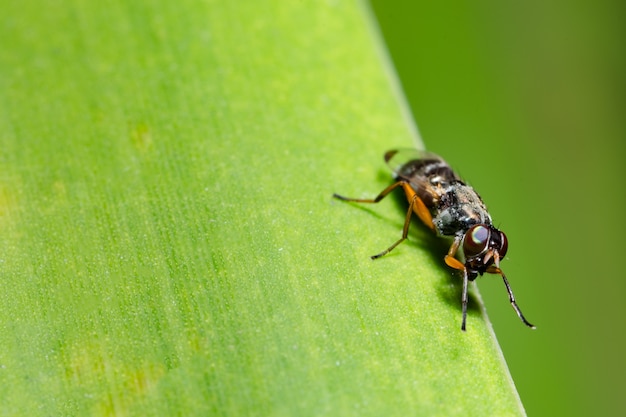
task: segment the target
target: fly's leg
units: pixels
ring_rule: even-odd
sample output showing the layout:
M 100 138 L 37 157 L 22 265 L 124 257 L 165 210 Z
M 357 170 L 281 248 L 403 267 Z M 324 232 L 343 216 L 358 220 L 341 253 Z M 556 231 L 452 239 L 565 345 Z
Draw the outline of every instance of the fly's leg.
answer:
M 377 259 L 387 254 L 406 239 L 408 235 L 408 232 L 411 218 L 413 213 L 413 209 L 416 199 L 418 199 L 417 195 L 414 195 L 409 204 L 409 208 L 408 208 L 403 229 L 402 237 L 387 249 L 375 255 L 371 256 L 371 259 Z
M 444 259 L 445 263 L 450 267 L 459 270 L 464 270 L 465 268 L 464 264 L 459 261 L 455 256 L 457 252 L 461 242 L 462 238 L 460 237 L 456 237 L 447 254 Z
M 427 207 L 418 196 L 415 191 L 408 182 L 401 180 L 384 189 L 375 199 L 361 199 L 345 197 L 337 194 L 333 194 L 334 197 L 344 201 L 367 203 L 378 203 L 392 191 L 401 185 L 409 202 L 409 207 L 406 214 L 403 230 L 402 237 L 387 249 L 375 255 L 371 256 L 372 259 L 377 259 L 387 254 L 402 242 L 407 239 L 410 222 L 413 213 L 416 213 L 421 220 L 434 231 L 435 227 L 432 221 L 432 217 Z
M 461 242 L 462 237 L 456 237 L 447 254 L 444 259 L 446 264 L 452 268 L 462 271 L 463 275 L 462 305 L 462 324 L 461 328 L 464 332 L 466 329 L 466 323 L 468 300 L 468 282 L 469 280 L 467 270 L 464 264 L 455 257 L 457 251 Z
M 333 197 L 344 201 L 364 203 L 377 203 L 387 196 L 388 194 L 399 186 L 408 185 L 405 181 L 399 181 L 384 189 L 376 198 L 372 199 L 362 199 L 345 197 L 335 193 Z
M 522 322 L 527 326 L 533 329 L 537 328 L 526 320 L 517 304 L 513 293 L 508 281 L 505 275 L 502 270 L 494 265 L 491 265 L 487 270 L 487 272 L 496 274 L 500 274 L 506 287 L 509 297 L 510 302 L 513 308 Z

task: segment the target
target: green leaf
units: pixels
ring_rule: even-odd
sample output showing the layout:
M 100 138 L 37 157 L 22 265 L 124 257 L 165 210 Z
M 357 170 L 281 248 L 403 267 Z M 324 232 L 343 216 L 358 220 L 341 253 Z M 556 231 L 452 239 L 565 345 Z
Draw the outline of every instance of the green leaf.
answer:
M 380 261 L 368 258 L 398 239 L 406 208 L 400 197 L 366 208 L 331 200 L 333 191 L 354 196 L 373 196 L 391 181 L 381 157 L 386 148 L 413 144 L 416 136 L 386 65 L 386 58 L 367 8 L 358 2 L 195 2 L 66 2 L 46 4 L 8 0 L 0 18 L 0 163 L 0 306 L 0 413 L 4 415 L 387 415 L 524 415 L 523 410 L 476 294 L 471 301 L 466 334 L 460 331 L 460 281 L 441 261 L 447 247 L 416 222 L 408 241 Z

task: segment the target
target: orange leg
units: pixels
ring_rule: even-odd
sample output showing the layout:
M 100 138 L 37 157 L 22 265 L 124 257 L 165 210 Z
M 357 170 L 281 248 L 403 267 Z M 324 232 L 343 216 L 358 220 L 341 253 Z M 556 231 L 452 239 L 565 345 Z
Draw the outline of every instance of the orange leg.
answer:
M 399 186 L 403 186 L 405 184 L 409 185 L 404 181 L 399 181 L 384 189 L 376 198 L 372 199 L 362 199 L 345 197 L 335 193 L 334 192 L 333 197 L 344 201 L 356 202 L 365 203 L 377 203 L 385 197 L 392 191 Z
M 371 256 L 371 259 L 377 259 L 387 254 L 407 238 L 410 222 L 413 212 L 413 206 L 415 205 L 415 201 L 420 199 L 415 195 L 410 201 L 404 223 L 402 237 L 387 249 L 375 255 Z
M 402 237 L 387 249 L 375 255 L 371 256 L 372 259 L 377 259 L 387 254 L 402 242 L 407 239 L 410 222 L 413 213 L 417 214 L 422 221 L 434 231 L 435 227 L 432 221 L 432 217 L 428 209 L 423 202 L 418 196 L 409 183 L 403 180 L 400 180 L 386 188 L 374 199 L 361 199 L 345 197 L 337 194 L 333 194 L 334 197 L 344 201 L 367 203 L 378 203 L 392 191 L 398 187 L 402 187 L 409 202 L 409 206 L 406 215 L 403 230 Z
M 429 210 L 421 199 L 417 195 L 414 189 L 408 183 L 404 183 L 403 188 L 409 202 L 414 201 L 412 208 L 415 213 L 425 225 L 429 227 L 432 231 L 436 233 L 436 229 L 433 221 L 432 216 Z
M 462 324 L 461 328 L 464 332 L 466 329 L 466 319 L 467 315 L 468 295 L 468 275 L 467 270 L 464 264 L 455 257 L 457 251 L 462 239 L 461 237 L 456 237 L 447 254 L 444 259 L 446 264 L 452 268 L 462 271 L 463 275 L 462 305 Z
M 465 270 L 465 265 L 455 257 L 458 249 L 460 245 L 462 238 L 460 237 L 456 237 L 447 254 L 444 259 L 445 263 L 450 267 L 459 270 Z

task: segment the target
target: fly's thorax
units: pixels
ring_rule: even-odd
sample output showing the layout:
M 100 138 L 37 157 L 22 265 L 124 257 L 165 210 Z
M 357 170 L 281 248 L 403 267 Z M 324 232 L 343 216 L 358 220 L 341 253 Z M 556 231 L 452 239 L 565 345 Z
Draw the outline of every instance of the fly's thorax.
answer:
M 477 224 L 485 224 L 490 225 L 492 221 L 485 205 L 478 194 L 474 191 L 472 187 L 458 181 L 449 184 L 442 194 L 437 205 L 433 209 L 433 222 L 439 234 L 445 236 L 457 236 L 462 235 L 473 226 Z

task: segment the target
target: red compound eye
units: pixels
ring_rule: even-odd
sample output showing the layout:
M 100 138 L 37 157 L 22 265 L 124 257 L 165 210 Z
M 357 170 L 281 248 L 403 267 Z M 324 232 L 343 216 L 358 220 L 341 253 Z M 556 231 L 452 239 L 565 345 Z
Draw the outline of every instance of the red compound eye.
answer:
M 498 252 L 500 259 L 504 258 L 507 252 L 508 248 L 508 240 L 506 236 L 503 232 L 500 232 L 500 240 L 501 238 L 500 247 L 498 251 Z
M 463 243 L 463 250 L 466 257 L 471 257 L 479 255 L 487 250 L 490 239 L 490 235 L 491 233 L 489 228 L 480 224 L 472 227 L 466 232 Z

